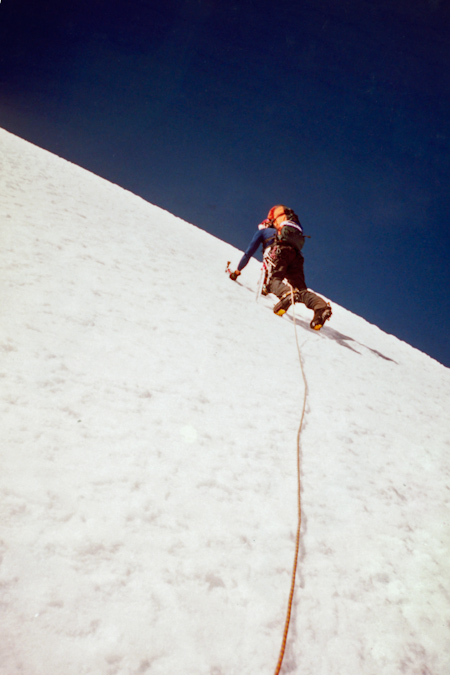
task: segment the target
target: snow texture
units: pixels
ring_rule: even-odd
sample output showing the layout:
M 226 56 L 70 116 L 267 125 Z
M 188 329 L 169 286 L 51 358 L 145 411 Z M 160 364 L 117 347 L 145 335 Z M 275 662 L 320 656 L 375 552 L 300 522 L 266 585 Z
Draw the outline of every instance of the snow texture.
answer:
M 281 319 L 272 313 L 273 297 L 254 302 L 260 264 L 253 259 L 236 284 L 223 272 L 228 259 L 236 266 L 241 254 L 232 246 L 107 182 L 0 129 L 1 165 L 1 369 L 0 674 L 31 675 L 250 675 L 274 672 L 280 649 L 292 569 L 297 518 L 296 438 L 304 392 L 295 339 L 297 329 L 307 383 L 306 417 L 301 437 L 302 528 L 299 570 L 283 674 L 322 675 L 448 675 L 450 671 L 449 433 L 450 371 L 436 361 L 333 303 L 333 319 L 318 333 L 309 328 L 311 312 L 301 305 Z

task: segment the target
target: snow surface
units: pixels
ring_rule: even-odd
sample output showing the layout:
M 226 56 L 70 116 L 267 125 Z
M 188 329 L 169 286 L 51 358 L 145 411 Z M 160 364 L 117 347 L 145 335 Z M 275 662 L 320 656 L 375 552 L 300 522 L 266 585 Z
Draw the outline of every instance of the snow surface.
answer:
M 310 311 L 298 305 L 295 319 L 272 315 L 273 297 L 254 302 L 260 264 L 253 259 L 236 284 L 223 273 L 227 259 L 235 266 L 241 254 L 231 246 L 114 185 L 1 130 L 1 389 L 0 674 L 5 675 L 130 675 L 249 675 L 274 672 L 280 648 L 291 576 L 297 520 L 296 439 L 304 391 L 294 334 L 297 329 L 307 382 L 306 418 L 300 442 L 303 518 L 299 568 L 290 633 L 282 672 L 306 675 L 446 675 L 450 674 L 449 547 L 449 437 L 450 371 L 427 356 L 333 303 L 333 318 L 319 334 L 309 329 Z

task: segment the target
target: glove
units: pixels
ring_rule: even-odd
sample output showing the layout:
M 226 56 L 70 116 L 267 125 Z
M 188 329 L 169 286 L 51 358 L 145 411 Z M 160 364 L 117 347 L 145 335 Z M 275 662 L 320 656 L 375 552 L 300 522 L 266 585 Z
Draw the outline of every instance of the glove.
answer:
M 241 272 L 239 270 L 235 270 L 235 271 L 230 273 L 230 279 L 234 281 L 236 281 L 237 277 L 240 276 Z

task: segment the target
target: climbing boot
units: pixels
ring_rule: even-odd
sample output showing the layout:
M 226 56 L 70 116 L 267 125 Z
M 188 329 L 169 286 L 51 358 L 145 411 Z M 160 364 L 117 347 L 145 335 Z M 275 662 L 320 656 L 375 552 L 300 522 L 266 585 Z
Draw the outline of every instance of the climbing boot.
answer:
M 315 330 L 320 330 L 323 326 L 326 321 L 329 320 L 332 314 L 332 310 L 329 302 L 326 307 L 319 309 L 315 309 L 314 316 L 310 324 L 310 327 Z
M 293 293 L 290 290 L 282 295 L 278 303 L 274 306 L 273 311 L 276 315 L 282 316 L 292 304 L 292 294 L 294 297 L 294 303 L 301 302 L 301 295 L 298 290 Z

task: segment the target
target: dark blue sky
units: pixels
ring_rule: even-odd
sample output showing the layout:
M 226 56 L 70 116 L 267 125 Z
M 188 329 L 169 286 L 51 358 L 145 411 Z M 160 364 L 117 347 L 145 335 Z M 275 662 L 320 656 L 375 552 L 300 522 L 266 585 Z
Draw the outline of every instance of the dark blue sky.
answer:
M 273 203 L 286 203 L 297 211 L 307 233 L 313 236 L 305 246 L 306 276 L 309 286 L 450 366 L 449 254 L 450 250 L 450 3 L 446 0 L 239 0 L 180 0 L 119 2 L 115 0 L 2 0 L 0 7 L 0 126 L 128 189 L 242 249 Z

